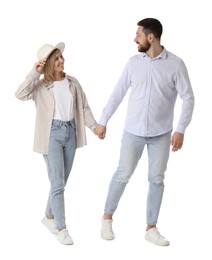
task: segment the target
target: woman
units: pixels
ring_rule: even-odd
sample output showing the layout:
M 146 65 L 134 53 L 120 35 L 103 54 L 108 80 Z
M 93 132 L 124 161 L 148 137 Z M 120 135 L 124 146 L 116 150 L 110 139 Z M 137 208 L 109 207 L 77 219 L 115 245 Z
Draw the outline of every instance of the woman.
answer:
M 67 230 L 65 220 L 64 190 L 72 167 L 76 148 L 86 145 L 86 134 L 85 125 L 95 133 L 96 122 L 87 101 L 87 99 L 77 79 L 65 74 L 64 69 L 64 59 L 62 55 L 65 45 L 64 43 L 60 43 L 55 46 L 47 44 L 43 45 L 38 51 L 37 56 L 39 61 L 35 63 L 34 67 L 27 76 L 25 81 L 19 87 L 16 92 L 16 97 L 23 101 L 33 99 L 36 105 L 36 117 L 34 143 L 34 151 L 43 154 L 47 166 L 48 174 L 51 186 L 45 214 L 46 216 L 42 219 L 42 223 L 53 233 L 62 244 L 71 245 L 73 241 Z M 42 78 L 39 77 L 43 74 Z

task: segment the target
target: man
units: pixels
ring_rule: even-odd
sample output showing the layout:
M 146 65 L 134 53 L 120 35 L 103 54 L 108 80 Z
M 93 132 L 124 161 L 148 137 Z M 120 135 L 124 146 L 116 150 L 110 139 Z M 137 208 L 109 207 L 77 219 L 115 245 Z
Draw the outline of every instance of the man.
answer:
M 166 170 L 171 143 L 173 152 L 178 151 L 183 146 L 184 135 L 185 131 L 191 120 L 194 106 L 194 97 L 187 70 L 185 64 L 180 58 L 166 50 L 160 43 L 162 32 L 162 25 L 157 19 L 151 18 L 146 18 L 137 23 L 138 27 L 134 41 L 138 44 L 138 50 L 140 53 L 130 58 L 117 84 L 104 109 L 96 129 L 99 138 L 104 139 L 106 132 L 106 125 L 113 114 L 122 101 L 129 88 L 131 88 L 131 92 L 129 96 L 127 113 L 121 147 L 119 165 L 111 181 L 105 206 L 105 211 L 102 221 L 101 235 L 103 239 L 109 240 L 114 239 L 114 235 L 112 227 L 113 215 L 118 205 L 119 201 L 130 178 L 134 172 L 141 156 L 145 145 L 147 146 L 149 165 L 148 179 L 149 183 L 149 190 L 147 198 L 147 208 L 146 213 L 147 223 L 145 239 L 159 245 L 164 246 L 169 245 L 169 241 L 161 235 L 156 227 L 164 189 L 164 174 Z M 178 93 L 182 101 L 182 108 L 177 127 L 171 136 L 173 128 L 174 107 Z

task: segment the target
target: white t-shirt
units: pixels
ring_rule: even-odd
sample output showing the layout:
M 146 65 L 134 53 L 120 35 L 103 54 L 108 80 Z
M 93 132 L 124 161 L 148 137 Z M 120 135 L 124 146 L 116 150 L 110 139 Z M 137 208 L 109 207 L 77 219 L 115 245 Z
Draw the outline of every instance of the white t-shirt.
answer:
M 68 80 L 65 78 L 64 80 L 58 81 L 54 81 L 51 90 L 53 91 L 55 102 L 54 119 L 60 120 L 63 121 L 69 121 L 73 119 L 74 118 L 73 105 L 73 97 L 70 91 L 69 86 Z

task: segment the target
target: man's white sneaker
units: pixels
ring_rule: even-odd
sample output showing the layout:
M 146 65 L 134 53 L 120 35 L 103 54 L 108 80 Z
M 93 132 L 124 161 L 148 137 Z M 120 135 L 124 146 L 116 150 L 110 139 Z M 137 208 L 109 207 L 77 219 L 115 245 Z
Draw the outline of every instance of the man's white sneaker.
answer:
M 59 232 L 57 228 L 56 227 L 55 220 L 53 219 L 49 219 L 46 217 L 44 217 L 41 221 L 48 229 L 51 233 L 56 234 Z
M 64 230 L 59 231 L 57 235 L 56 233 L 56 237 L 59 242 L 65 245 L 72 245 L 73 243 L 73 241 L 70 235 L 69 234 L 67 229 L 62 229 Z
M 101 236 L 103 239 L 108 240 L 113 240 L 114 238 L 114 234 L 112 228 L 112 221 L 114 220 L 110 219 L 106 219 L 102 218 Z
M 157 245 L 164 246 L 168 246 L 170 244 L 168 240 L 162 236 L 161 235 L 158 230 L 157 228 L 152 228 L 148 230 L 145 235 L 145 239 Z

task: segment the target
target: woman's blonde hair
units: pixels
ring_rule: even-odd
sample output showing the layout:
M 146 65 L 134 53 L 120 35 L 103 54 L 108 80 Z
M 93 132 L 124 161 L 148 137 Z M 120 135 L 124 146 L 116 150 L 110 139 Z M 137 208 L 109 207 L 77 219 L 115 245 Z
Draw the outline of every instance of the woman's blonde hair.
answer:
M 57 52 L 61 53 L 62 52 L 58 49 L 57 49 L 53 51 L 47 59 L 44 68 L 43 72 L 44 74 L 43 80 L 45 84 L 50 84 L 55 80 L 54 77 L 53 72 L 54 74 L 54 68 L 55 56 L 59 53 Z M 65 73 L 64 74 L 65 76 Z

